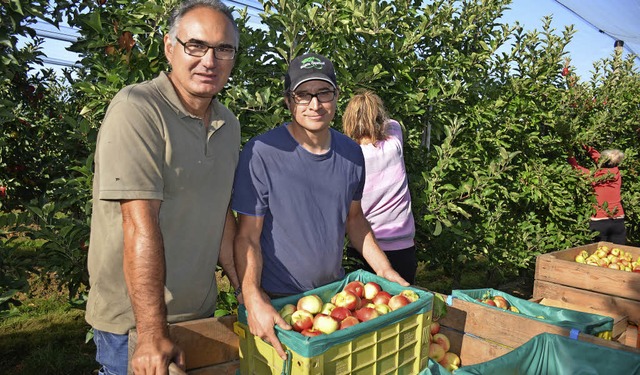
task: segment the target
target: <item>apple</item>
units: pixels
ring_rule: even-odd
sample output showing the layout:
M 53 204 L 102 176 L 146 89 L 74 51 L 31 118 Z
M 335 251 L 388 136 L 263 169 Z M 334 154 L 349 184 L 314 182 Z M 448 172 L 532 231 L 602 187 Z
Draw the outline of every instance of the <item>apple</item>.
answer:
M 337 306 L 330 302 L 326 302 L 328 303 L 324 303 L 323 308 L 322 306 L 321 313 L 322 313 L 326 315 L 330 315 L 331 311 Z
M 445 352 L 449 351 L 450 347 L 450 341 L 448 337 L 445 334 L 441 333 L 436 333 L 432 338 L 432 342 L 438 344 L 443 348 Z
M 376 309 L 369 307 L 364 307 L 359 309 L 354 312 L 354 316 L 358 318 L 359 321 L 364 322 L 368 321 L 377 317 L 381 315 L 379 313 Z
M 345 291 L 350 291 L 358 297 L 363 299 L 364 293 L 364 285 L 365 284 L 360 281 L 357 280 L 350 282 L 342 289 Z
M 435 335 L 435 334 L 439 333 L 441 327 L 439 322 L 432 322 L 430 326 L 430 331 L 431 335 Z
M 286 304 L 279 310 L 279 314 L 290 326 L 292 322 L 291 319 L 292 314 L 296 311 L 296 306 L 292 304 Z
M 390 293 L 386 291 L 381 291 L 376 294 L 376 296 L 371 301 L 375 304 L 387 304 L 388 306 L 388 303 L 391 297 Z
M 640 273 L 640 264 L 638 265 L 636 265 L 632 270 L 632 272 Z
M 615 247 L 611 249 L 610 254 L 615 256 L 619 256 L 621 254 L 621 250 L 619 248 Z
M 491 306 L 497 306 L 494 300 L 487 298 L 488 299 L 483 299 L 482 302 Z
M 512 305 L 509 308 L 509 310 L 513 312 L 518 313 L 520 312 L 518 308 Z
M 373 300 L 374 297 L 382 290 L 381 286 L 377 283 L 372 281 L 370 281 L 364 284 L 364 288 L 363 295 L 365 299 Z
M 291 314 L 291 324 L 294 330 L 298 332 L 302 332 L 303 330 L 311 328 L 313 325 L 314 316 L 309 312 L 303 309 L 300 309 L 295 311 L 295 312 Z
M 608 255 L 608 251 L 603 248 L 598 248 L 595 253 L 596 257 L 600 258 L 600 259 L 604 258 Z
M 404 290 L 400 293 L 400 294 L 405 296 L 410 302 L 414 302 L 418 300 L 419 298 L 418 294 L 415 291 L 408 289 Z
M 381 315 L 383 315 L 388 313 L 392 311 L 390 307 L 388 305 L 384 304 L 374 304 L 374 309 Z
M 456 353 L 450 352 L 446 352 L 443 357 L 439 362 L 439 364 L 449 371 L 452 372 L 460 367 L 461 363 L 460 358 Z
M 341 306 L 335 308 L 331 311 L 330 316 L 340 322 L 346 318 L 350 316 L 352 316 L 352 312 L 348 308 Z
M 613 264 L 609 264 L 608 267 L 610 269 L 619 270 L 621 269 L 619 264 L 615 263 L 611 263 Z
M 323 304 L 323 300 L 317 295 L 313 294 L 311 295 L 303 296 L 298 300 L 297 305 L 297 310 L 305 310 L 314 315 L 318 313 L 322 310 Z
M 439 344 L 431 342 L 429 346 L 429 355 L 428 353 L 429 358 L 430 358 L 436 362 L 440 362 L 444 357 L 446 352 Z
M 5 196 L 6 198 L 6 187 L 4 186 L 0 186 L 0 197 L 4 198 Z
M 494 296 L 493 299 L 496 305 L 496 307 L 506 310 L 509 309 L 510 305 L 508 301 L 502 296 L 497 295 L 499 296 Z
M 340 322 L 340 326 L 339 329 L 341 330 L 360 323 L 360 321 L 354 316 L 349 316 Z
M 318 330 L 325 334 L 329 334 L 335 332 L 339 327 L 339 322 L 335 319 L 330 316 L 325 314 L 319 313 L 314 317 L 313 322 L 313 328 Z
M 318 336 L 323 334 L 324 333 L 320 331 L 312 327 L 313 328 L 306 329 L 300 332 L 303 336 L 312 337 Z
M 582 263 L 586 263 L 586 259 L 580 254 L 579 254 L 574 258 L 575 262 Z
M 400 294 L 391 297 L 389 301 L 388 306 L 394 311 L 400 308 L 409 304 L 410 302 L 404 295 Z
M 357 295 L 352 292 L 347 290 L 343 290 L 332 297 L 331 302 L 337 307 L 345 307 L 352 311 L 358 309 L 361 305 L 360 299 Z

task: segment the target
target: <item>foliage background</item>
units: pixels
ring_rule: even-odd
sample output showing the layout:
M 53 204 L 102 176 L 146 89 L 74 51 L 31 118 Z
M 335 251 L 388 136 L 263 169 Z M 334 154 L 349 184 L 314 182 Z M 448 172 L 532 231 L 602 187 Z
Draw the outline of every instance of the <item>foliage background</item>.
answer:
M 220 99 L 241 118 L 244 141 L 287 120 L 282 100 L 282 78 L 291 59 L 307 50 L 325 54 L 335 62 L 341 91 L 335 127 L 340 129 L 340 114 L 352 93 L 361 88 L 373 89 L 383 98 L 392 116 L 404 124 L 407 136 L 405 160 L 410 178 L 420 260 L 452 277 L 454 289 L 465 273 L 482 258 L 488 287 L 503 273 L 530 273 L 537 255 L 590 242 L 588 222 L 594 200 L 588 184 L 565 163 L 568 154 L 575 151 L 584 166 L 595 167 L 581 155 L 581 144 L 624 150 L 626 157 L 622 166 L 623 194 L 629 244 L 640 245 L 640 184 L 638 159 L 640 127 L 640 80 L 633 56 L 623 59 L 619 53 L 594 64 L 592 77 L 576 77 L 565 49 L 573 33 L 572 27 L 556 31 L 548 17 L 542 30 L 525 32 L 518 26 L 497 23 L 509 0 L 362 1 L 338 0 L 263 1 L 262 28 L 252 28 L 247 22 L 247 10 L 237 9 L 241 36 L 241 52 L 228 86 Z M 2 0 L 0 4 L 1 87 L 0 92 L 0 185 L 8 189 L 0 201 L 0 226 L 4 238 L 0 245 L 0 310 L 10 311 L 16 292 L 28 289 L 27 276 L 35 272 L 54 272 L 74 303 L 82 304 L 87 285 L 85 262 L 90 220 L 92 154 L 99 125 L 111 97 L 125 85 L 153 78 L 168 67 L 162 52 L 162 37 L 166 28 L 167 12 L 178 0 L 139 1 L 109 0 L 88 1 Z M 80 30 L 81 37 L 71 48 L 81 56 L 80 67 L 58 77 L 42 66 L 42 41 L 32 29 L 37 20 L 57 24 L 63 20 Z M 27 39 L 26 46 L 18 48 L 17 35 Z

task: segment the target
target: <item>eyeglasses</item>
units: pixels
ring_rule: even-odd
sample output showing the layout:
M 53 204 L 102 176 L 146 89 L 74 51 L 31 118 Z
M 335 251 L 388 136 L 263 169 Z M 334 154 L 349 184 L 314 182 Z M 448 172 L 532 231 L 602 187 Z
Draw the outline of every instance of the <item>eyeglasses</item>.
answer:
M 318 102 L 325 103 L 333 101 L 336 95 L 336 90 L 327 90 L 325 91 L 321 91 L 314 94 L 306 92 L 291 92 L 290 95 L 296 104 L 310 104 L 313 98 L 317 98 Z
M 205 44 L 201 42 L 184 42 L 176 37 L 176 39 L 184 48 L 185 53 L 191 56 L 198 57 L 202 57 L 206 55 L 209 49 L 213 49 L 214 57 L 219 60 L 233 60 L 238 50 L 234 47 L 226 45 L 220 46 L 212 46 Z

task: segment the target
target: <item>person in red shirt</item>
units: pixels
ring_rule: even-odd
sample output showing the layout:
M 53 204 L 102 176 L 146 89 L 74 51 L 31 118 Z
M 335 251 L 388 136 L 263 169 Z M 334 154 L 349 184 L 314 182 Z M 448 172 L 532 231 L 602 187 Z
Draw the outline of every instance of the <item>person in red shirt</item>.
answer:
M 594 172 L 590 171 L 589 169 L 579 165 L 574 156 L 570 156 L 568 159 L 569 164 L 574 168 L 580 171 L 587 176 L 594 190 L 597 202 L 595 214 L 591 218 L 589 226 L 590 230 L 597 232 L 596 241 L 605 241 L 620 244 L 626 244 L 626 231 L 624 219 L 624 212 L 621 200 L 621 190 L 622 180 L 618 166 L 622 161 L 625 155 L 619 150 L 606 150 L 601 153 L 592 147 L 587 146 L 583 146 L 587 153 L 594 161 L 599 168 Z

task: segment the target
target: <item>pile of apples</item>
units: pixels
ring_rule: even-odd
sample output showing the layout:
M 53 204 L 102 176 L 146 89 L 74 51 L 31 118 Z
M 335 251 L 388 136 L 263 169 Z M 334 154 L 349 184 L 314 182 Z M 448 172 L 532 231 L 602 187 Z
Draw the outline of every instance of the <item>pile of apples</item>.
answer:
M 430 336 L 429 357 L 436 362 L 437 362 L 446 369 L 451 372 L 457 369 L 461 366 L 461 360 L 458 354 L 450 351 L 450 340 L 444 333 L 440 332 L 440 324 L 437 322 L 432 322 L 430 328 Z
M 379 284 L 371 281 L 365 283 L 356 280 L 348 283 L 341 291 L 332 296 L 330 302 L 325 302 L 316 294 L 309 295 L 299 298 L 296 304 L 286 304 L 279 311 L 280 316 L 298 332 L 305 336 L 311 337 L 325 334 L 329 334 L 375 318 L 400 308 L 418 300 L 419 296 L 415 291 L 407 289 L 395 295 L 383 290 Z
M 486 294 L 480 299 L 476 299 L 480 302 L 496 307 L 500 308 L 504 310 L 509 310 L 513 312 L 519 313 L 520 312 L 517 307 L 513 306 L 509 303 L 507 299 L 502 296 L 498 295 L 492 296 L 490 294 Z
M 575 258 L 575 262 L 596 266 L 612 269 L 621 270 L 640 273 L 640 255 L 634 262 L 632 254 L 617 247 L 610 248 L 605 245 L 600 245 L 593 254 L 589 254 L 586 250 L 582 250 Z

